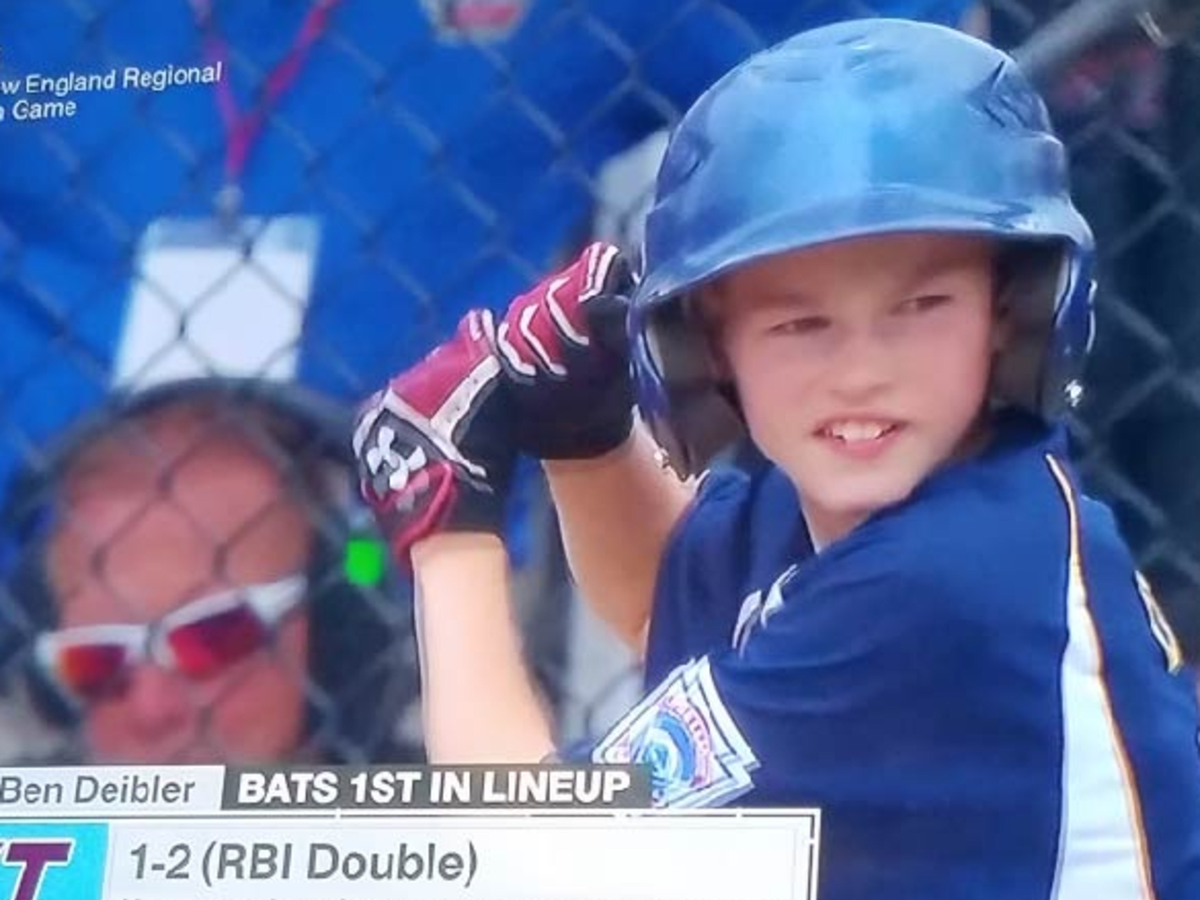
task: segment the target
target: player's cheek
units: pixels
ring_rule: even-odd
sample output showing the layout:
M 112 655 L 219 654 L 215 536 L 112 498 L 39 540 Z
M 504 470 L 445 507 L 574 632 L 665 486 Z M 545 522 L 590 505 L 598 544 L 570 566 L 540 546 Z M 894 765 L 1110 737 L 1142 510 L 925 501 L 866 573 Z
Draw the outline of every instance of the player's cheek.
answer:
M 989 331 L 977 323 L 970 323 L 970 327 L 958 329 L 946 335 L 945 339 L 926 344 L 914 350 L 907 362 L 911 380 L 925 399 L 925 404 L 930 411 L 951 419 L 958 419 L 966 415 L 972 419 L 985 398 L 993 362 Z
M 733 343 L 729 357 L 730 369 L 742 413 L 752 437 L 761 447 L 772 440 L 772 434 L 787 417 L 785 402 L 777 387 L 772 386 L 770 376 L 773 368 L 767 358 L 755 354 L 752 347 L 745 347 L 738 343 Z
M 804 393 L 788 383 L 786 378 L 781 378 L 764 395 L 757 397 L 752 418 L 748 416 L 752 439 L 771 457 L 781 462 L 787 461 L 797 465 L 812 466 L 817 460 L 815 442 L 812 432 L 812 409 Z
M 756 340 L 750 330 L 735 327 L 724 330 L 723 349 L 729 372 L 734 381 L 743 416 L 751 438 L 764 454 L 787 472 L 795 480 L 802 470 L 810 467 L 806 459 L 812 450 L 804 445 L 811 442 L 815 388 L 813 381 L 813 360 L 805 360 L 784 342 Z

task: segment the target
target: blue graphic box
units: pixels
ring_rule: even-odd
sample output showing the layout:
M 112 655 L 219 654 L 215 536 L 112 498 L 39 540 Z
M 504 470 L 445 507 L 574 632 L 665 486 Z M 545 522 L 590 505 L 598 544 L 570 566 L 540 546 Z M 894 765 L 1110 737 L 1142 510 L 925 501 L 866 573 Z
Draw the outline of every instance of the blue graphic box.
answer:
M 108 844 L 108 825 L 99 823 L 0 822 L 0 900 L 101 900 Z

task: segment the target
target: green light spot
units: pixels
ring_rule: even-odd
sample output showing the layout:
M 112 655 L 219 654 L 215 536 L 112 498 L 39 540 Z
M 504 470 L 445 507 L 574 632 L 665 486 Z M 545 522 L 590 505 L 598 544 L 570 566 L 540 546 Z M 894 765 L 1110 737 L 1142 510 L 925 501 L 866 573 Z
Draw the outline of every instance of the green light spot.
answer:
M 365 538 L 351 538 L 346 545 L 343 566 L 346 579 L 352 584 L 360 586 L 371 586 L 379 584 L 383 579 L 386 567 L 387 557 L 385 546 L 381 541 Z

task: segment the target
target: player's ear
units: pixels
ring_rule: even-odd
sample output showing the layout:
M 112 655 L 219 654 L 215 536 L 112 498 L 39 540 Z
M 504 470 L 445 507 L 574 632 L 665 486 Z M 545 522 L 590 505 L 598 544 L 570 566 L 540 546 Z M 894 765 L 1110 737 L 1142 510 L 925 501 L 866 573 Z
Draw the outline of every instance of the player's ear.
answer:
M 1010 346 L 1014 326 L 1011 306 L 1012 300 L 1011 284 L 1013 279 L 1013 254 L 1004 248 L 996 250 L 993 266 L 992 291 L 992 317 L 991 348 L 993 355 L 998 355 Z
M 1010 346 L 1012 338 L 1012 321 L 1009 309 L 997 303 L 994 307 L 991 336 L 991 349 L 994 356 L 1003 352 Z
M 722 345 L 719 341 L 710 340 L 709 345 L 712 364 L 717 380 L 720 384 L 733 385 L 734 377 L 732 367 Z
M 722 285 L 719 279 L 701 286 L 697 292 L 696 303 L 696 311 L 715 378 L 718 383 L 731 385 L 734 379 L 732 368 L 725 350 L 723 304 L 727 299 Z

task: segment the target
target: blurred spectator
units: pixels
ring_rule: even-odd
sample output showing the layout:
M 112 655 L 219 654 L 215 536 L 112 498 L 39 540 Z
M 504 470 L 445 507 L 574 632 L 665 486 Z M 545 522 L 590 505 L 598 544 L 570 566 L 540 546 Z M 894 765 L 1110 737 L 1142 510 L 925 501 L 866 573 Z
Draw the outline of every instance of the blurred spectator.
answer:
M 404 609 L 384 587 L 383 551 L 359 513 L 346 456 L 343 413 L 300 390 L 250 381 L 199 379 L 119 399 L 50 453 L 47 470 L 28 476 L 16 491 L 5 524 L 24 533 L 28 545 L 10 586 L 20 610 L 4 616 L 4 633 L 34 638 L 24 661 L 34 700 L 51 721 L 81 724 L 82 757 L 106 763 L 414 760 L 420 757 L 416 741 L 398 738 L 417 693 L 415 654 Z

